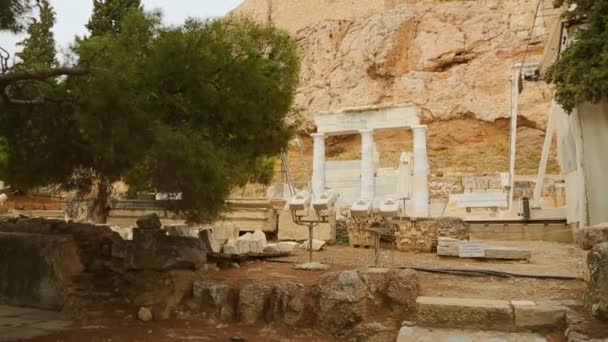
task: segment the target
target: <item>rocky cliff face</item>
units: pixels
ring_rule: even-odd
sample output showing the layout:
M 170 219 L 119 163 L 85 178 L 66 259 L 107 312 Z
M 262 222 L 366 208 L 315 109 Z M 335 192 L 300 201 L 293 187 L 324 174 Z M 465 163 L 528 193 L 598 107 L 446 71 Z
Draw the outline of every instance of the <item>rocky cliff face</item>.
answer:
M 297 105 L 302 107 L 310 123 L 316 113 L 361 105 L 411 103 L 416 105 L 423 120 L 429 127 L 432 167 L 439 167 L 437 156 L 442 151 L 470 141 L 470 136 L 479 136 L 473 121 L 479 120 L 497 124 L 497 128 L 507 139 L 508 127 L 498 119 L 510 117 L 510 82 L 513 64 L 523 59 L 525 52 L 537 2 L 533 0 L 474 0 L 470 1 L 422 0 L 246 0 L 234 13 L 251 15 L 258 20 L 270 22 L 286 29 L 297 39 L 302 60 L 301 84 L 297 97 Z M 522 125 L 535 132 L 524 132 L 522 138 L 534 136 L 528 143 L 520 141 L 525 146 L 541 141 L 551 98 L 551 88 L 543 82 L 527 82 L 520 99 L 520 116 L 526 119 Z M 540 18 L 535 25 L 527 54 L 527 60 L 539 59 L 543 52 L 543 43 L 556 16 L 546 8 L 552 8 L 548 0 L 541 7 Z M 444 122 L 456 120 L 463 132 L 436 131 L 445 127 Z M 474 171 L 495 171 L 475 165 Z M 440 143 L 450 134 L 449 146 Z M 484 143 L 484 137 L 474 143 Z

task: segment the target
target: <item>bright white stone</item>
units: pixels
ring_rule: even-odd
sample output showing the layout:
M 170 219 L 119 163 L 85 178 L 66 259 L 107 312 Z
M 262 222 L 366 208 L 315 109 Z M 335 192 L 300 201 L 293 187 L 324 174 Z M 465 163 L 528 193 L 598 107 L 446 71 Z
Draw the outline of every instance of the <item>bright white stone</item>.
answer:
M 229 239 L 223 246 L 223 253 L 226 254 L 236 255 L 240 254 L 238 249 L 237 246 L 237 240 L 233 239 Z
M 277 245 L 278 250 L 281 252 L 289 252 L 291 253 L 295 248 L 295 247 L 299 245 L 300 244 L 298 242 L 286 241 L 283 242 L 279 242 Z
M 267 244 L 264 248 L 263 252 L 266 253 L 276 253 L 280 252 L 280 251 L 277 244 Z
M 312 242 L 312 247 L 313 251 L 318 251 L 324 246 L 326 242 L 325 241 L 313 239 Z M 309 250 L 309 240 L 305 240 L 300 246 L 300 248 L 307 250 Z
M 240 237 L 236 240 L 236 245 L 238 252 L 238 254 L 245 254 L 250 252 L 251 241 L 252 235 L 251 233 L 246 233 L 246 234 Z
M 249 252 L 256 253 L 263 253 L 264 249 L 267 244 L 266 238 L 264 233 L 263 232 L 258 230 L 253 233 L 249 239 Z

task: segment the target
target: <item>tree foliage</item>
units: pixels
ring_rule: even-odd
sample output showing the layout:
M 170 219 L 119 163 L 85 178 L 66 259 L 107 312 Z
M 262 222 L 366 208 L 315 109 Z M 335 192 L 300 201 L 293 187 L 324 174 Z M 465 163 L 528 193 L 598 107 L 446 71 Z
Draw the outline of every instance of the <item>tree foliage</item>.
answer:
M 23 28 L 23 16 L 30 11 L 30 0 L 0 0 L 0 30 L 9 30 L 15 32 L 21 31 Z
M 556 5 L 560 6 L 565 5 L 568 9 L 565 13 L 565 18 L 569 20 L 569 24 L 574 27 L 575 39 L 572 45 L 563 52 L 560 58 L 550 69 L 548 73 L 548 79 L 556 85 L 556 96 L 559 103 L 569 112 L 573 110 L 577 104 L 585 101 L 596 102 L 608 95 L 608 0 L 557 0 Z
M 100 70 L 89 77 L 75 80 L 71 92 L 77 98 L 87 99 L 78 105 L 76 116 L 87 137 L 96 148 L 93 154 L 101 157 L 94 168 L 114 178 L 124 176 L 133 188 L 182 194 L 182 200 L 173 202 L 173 208 L 184 213 L 190 220 L 205 221 L 219 214 L 232 187 L 248 179 L 261 159 L 278 154 L 288 141 L 294 130 L 285 124 L 285 116 L 291 109 L 298 78 L 299 64 L 294 43 L 287 34 L 272 27 L 260 25 L 248 20 L 190 21 L 178 28 L 162 28 L 157 14 L 145 16 L 132 11 L 123 25 L 123 31 L 115 37 L 103 36 L 90 38 L 78 47 L 81 60 L 95 65 Z
M 41 82 L 14 82 L 6 90 L 9 96 L 23 101 L 28 104 L 8 103 L 0 104 L 0 132 L 4 139 L 4 149 L 7 153 L 6 161 L 0 170 L 3 179 L 18 187 L 26 189 L 41 185 L 46 185 L 63 181 L 66 174 L 70 173 L 75 162 L 85 155 L 75 156 L 78 151 L 73 145 L 78 139 L 77 127 L 67 114 L 71 111 L 70 107 L 65 101 L 65 89 L 55 78 L 48 78 Z M 47 0 L 42 0 L 37 3 L 39 17 L 32 20 L 27 28 L 28 37 L 18 44 L 23 47 L 18 56 L 21 60 L 9 70 L 9 74 L 27 73 L 36 70 L 48 70 L 57 66 L 55 51 L 55 42 L 51 29 L 55 22 L 55 13 Z M 32 101 L 43 96 L 49 101 Z M 66 140 L 66 136 L 72 137 Z
M 93 0 L 93 14 L 86 26 L 92 36 L 97 36 L 107 34 L 111 34 L 115 35 L 119 33 L 121 29 L 121 24 L 125 15 L 132 9 L 141 9 L 141 5 L 140 0 Z
M 179 27 L 163 27 L 159 13 L 145 13 L 138 5 L 119 7 L 124 10 L 107 26 L 97 10 L 90 21 L 91 36 L 74 44 L 74 54 L 80 66 L 89 70 L 78 77 L 52 78 L 54 86 L 45 91 L 45 102 L 28 104 L 8 103 L 1 112 L 2 130 L 7 140 L 9 157 L 6 178 L 13 184 L 31 187 L 56 183 L 83 190 L 105 189 L 115 181 L 126 180 L 132 191 L 145 190 L 181 194 L 179 200 L 169 201 L 170 208 L 182 213 L 191 221 L 210 221 L 223 211 L 225 200 L 233 187 L 252 179 L 268 181 L 269 160 L 284 148 L 295 129 L 285 121 L 291 110 L 298 80 L 299 64 L 294 41 L 283 31 L 245 19 L 203 21 L 191 20 Z M 99 192 L 97 207 L 102 217 L 107 206 L 107 191 Z M 30 36 L 27 45 L 47 40 Z
M 55 42 L 54 36 L 52 29 L 56 20 L 56 16 L 54 10 L 48 0 L 37 0 L 38 18 L 33 18 L 27 29 L 28 36 L 17 45 L 23 47 L 17 55 L 20 61 L 16 68 L 21 69 L 30 70 L 49 69 L 57 66 Z

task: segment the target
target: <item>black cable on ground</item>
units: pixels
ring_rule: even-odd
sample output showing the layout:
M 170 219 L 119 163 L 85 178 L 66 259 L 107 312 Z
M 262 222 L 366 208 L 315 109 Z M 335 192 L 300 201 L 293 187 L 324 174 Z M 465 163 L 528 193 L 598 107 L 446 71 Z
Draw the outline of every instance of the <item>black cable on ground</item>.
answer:
M 582 280 L 578 277 L 571 276 L 549 275 L 526 274 L 480 269 L 457 269 L 439 268 L 417 267 L 400 266 L 399 269 L 412 269 L 416 271 L 422 272 L 442 274 L 473 277 L 489 277 L 512 278 L 527 278 L 553 280 Z M 287 260 L 267 259 L 265 262 L 289 264 L 295 264 L 296 262 Z
M 527 274 L 514 273 L 501 271 L 487 270 L 479 269 L 481 270 L 469 269 L 454 269 L 436 268 L 414 267 L 408 267 L 404 266 L 398 268 L 403 269 L 411 269 L 422 272 L 437 273 L 478 277 L 483 277 L 492 276 L 506 278 L 514 277 L 517 278 L 532 278 L 536 279 L 559 280 L 582 280 L 578 277 L 569 276 L 549 275 Z

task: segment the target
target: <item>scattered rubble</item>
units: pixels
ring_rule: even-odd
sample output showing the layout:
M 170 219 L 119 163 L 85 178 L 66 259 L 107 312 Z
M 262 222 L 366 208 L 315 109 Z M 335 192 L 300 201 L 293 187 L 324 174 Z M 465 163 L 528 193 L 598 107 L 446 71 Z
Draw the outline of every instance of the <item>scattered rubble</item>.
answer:
M 145 307 L 141 307 L 139 310 L 137 315 L 139 320 L 146 322 L 150 321 L 153 319 L 153 315 L 151 310 L 150 309 Z

